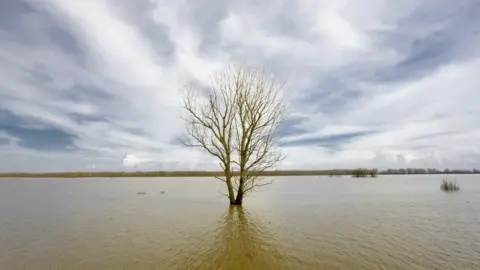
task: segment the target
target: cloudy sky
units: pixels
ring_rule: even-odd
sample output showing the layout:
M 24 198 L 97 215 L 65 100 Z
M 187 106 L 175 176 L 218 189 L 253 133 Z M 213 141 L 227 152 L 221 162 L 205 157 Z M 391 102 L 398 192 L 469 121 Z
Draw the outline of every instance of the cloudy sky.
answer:
M 359 167 L 405 167 L 480 168 L 480 2 L 476 0 L 336 0 L 257 1 L 157 0 L 1 0 L 0 8 L 0 171 L 41 171 L 217 169 L 216 162 L 202 153 L 179 146 L 175 138 L 182 134 L 184 126 L 181 120 L 181 86 L 185 84 L 205 85 L 212 71 L 230 63 L 258 64 L 270 68 L 276 75 L 287 78 L 286 99 L 290 112 L 279 136 L 286 159 L 278 168 L 317 169 Z

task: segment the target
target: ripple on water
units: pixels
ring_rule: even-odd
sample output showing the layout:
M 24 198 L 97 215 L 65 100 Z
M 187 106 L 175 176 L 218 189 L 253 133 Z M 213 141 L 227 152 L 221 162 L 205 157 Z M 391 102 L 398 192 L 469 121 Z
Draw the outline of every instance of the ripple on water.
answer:
M 425 177 L 413 180 L 399 177 L 381 177 L 375 180 L 363 180 L 316 178 L 278 179 L 270 189 L 249 199 L 244 208 L 227 207 L 223 198 L 216 193 L 222 186 L 208 179 L 159 179 L 77 180 L 53 179 L 0 181 L 0 269 L 30 269 L 33 264 L 36 269 L 453 269 L 480 269 L 480 216 L 480 179 L 459 176 L 458 183 L 464 188 L 456 194 L 445 194 L 439 191 L 437 179 Z M 168 190 L 168 196 L 158 196 L 159 190 Z M 135 196 L 138 190 L 146 192 L 147 196 Z M 409 188 L 398 188 L 407 184 Z

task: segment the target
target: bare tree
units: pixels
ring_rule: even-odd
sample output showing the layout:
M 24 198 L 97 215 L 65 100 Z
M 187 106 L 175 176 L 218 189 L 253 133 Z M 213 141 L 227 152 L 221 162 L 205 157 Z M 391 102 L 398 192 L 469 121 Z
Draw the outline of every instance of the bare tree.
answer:
M 245 196 L 256 188 L 272 183 L 259 176 L 262 172 L 275 166 L 282 158 L 275 137 L 276 130 L 284 119 L 285 107 L 282 101 L 281 92 L 284 84 L 278 80 L 264 69 L 249 68 L 244 66 L 232 66 L 221 71 L 214 73 L 211 80 L 211 85 L 205 96 L 200 95 L 201 91 L 196 91 L 190 87 L 186 88 L 186 96 L 183 104 L 188 116 L 184 118 L 188 136 L 182 143 L 190 147 L 199 147 L 218 159 L 225 176 L 218 179 L 226 183 L 230 204 L 241 205 Z

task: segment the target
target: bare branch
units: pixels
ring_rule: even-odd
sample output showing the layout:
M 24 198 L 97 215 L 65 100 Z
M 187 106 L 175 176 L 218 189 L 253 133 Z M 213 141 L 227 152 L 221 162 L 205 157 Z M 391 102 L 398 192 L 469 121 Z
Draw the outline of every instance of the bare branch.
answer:
M 224 193 L 219 190 L 218 189 L 218 193 L 228 198 L 230 197 L 228 195 Z
M 186 125 L 188 140 L 183 141 L 183 144 L 189 147 L 199 147 L 218 159 L 221 167 L 225 174 L 225 178 L 216 178 L 225 182 L 229 191 L 228 196 L 231 203 L 241 203 L 245 194 L 271 182 L 262 182 L 262 178 L 252 175 L 251 172 L 261 172 L 273 167 L 283 159 L 275 140 L 275 134 L 280 124 L 284 119 L 285 107 L 281 99 L 281 94 L 284 84 L 270 74 L 265 69 L 249 68 L 245 66 L 231 66 L 223 70 L 214 73 L 211 80 L 211 86 L 203 98 L 198 98 L 190 87 L 186 88 L 186 95 L 183 105 L 189 117 L 183 118 Z M 237 174 L 233 176 L 234 170 L 238 170 Z
M 254 179 L 252 179 L 248 181 L 244 190 L 245 196 L 252 192 L 257 190 L 262 187 L 267 186 L 273 183 L 274 179 L 270 179 L 269 181 L 263 182 L 262 181 L 266 179 L 264 178 L 255 176 Z
M 215 176 L 214 178 L 219 180 L 223 182 L 226 182 L 226 180 L 221 177 Z

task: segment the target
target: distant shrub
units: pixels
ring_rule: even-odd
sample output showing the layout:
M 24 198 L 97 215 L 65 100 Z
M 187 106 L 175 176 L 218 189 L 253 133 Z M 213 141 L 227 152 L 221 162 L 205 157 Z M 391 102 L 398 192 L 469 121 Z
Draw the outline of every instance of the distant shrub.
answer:
M 372 169 L 372 170 L 361 168 L 357 168 L 359 169 L 352 170 L 351 173 L 353 177 L 377 177 L 378 173 L 378 170 L 376 169 Z
M 371 174 L 370 173 L 367 169 L 358 168 L 360 169 L 356 169 L 352 171 L 352 176 L 355 177 L 367 177 Z
M 457 185 L 456 181 L 453 181 L 448 178 L 449 177 L 445 177 L 442 179 L 441 190 L 447 192 L 456 191 L 460 190 L 459 186 Z

